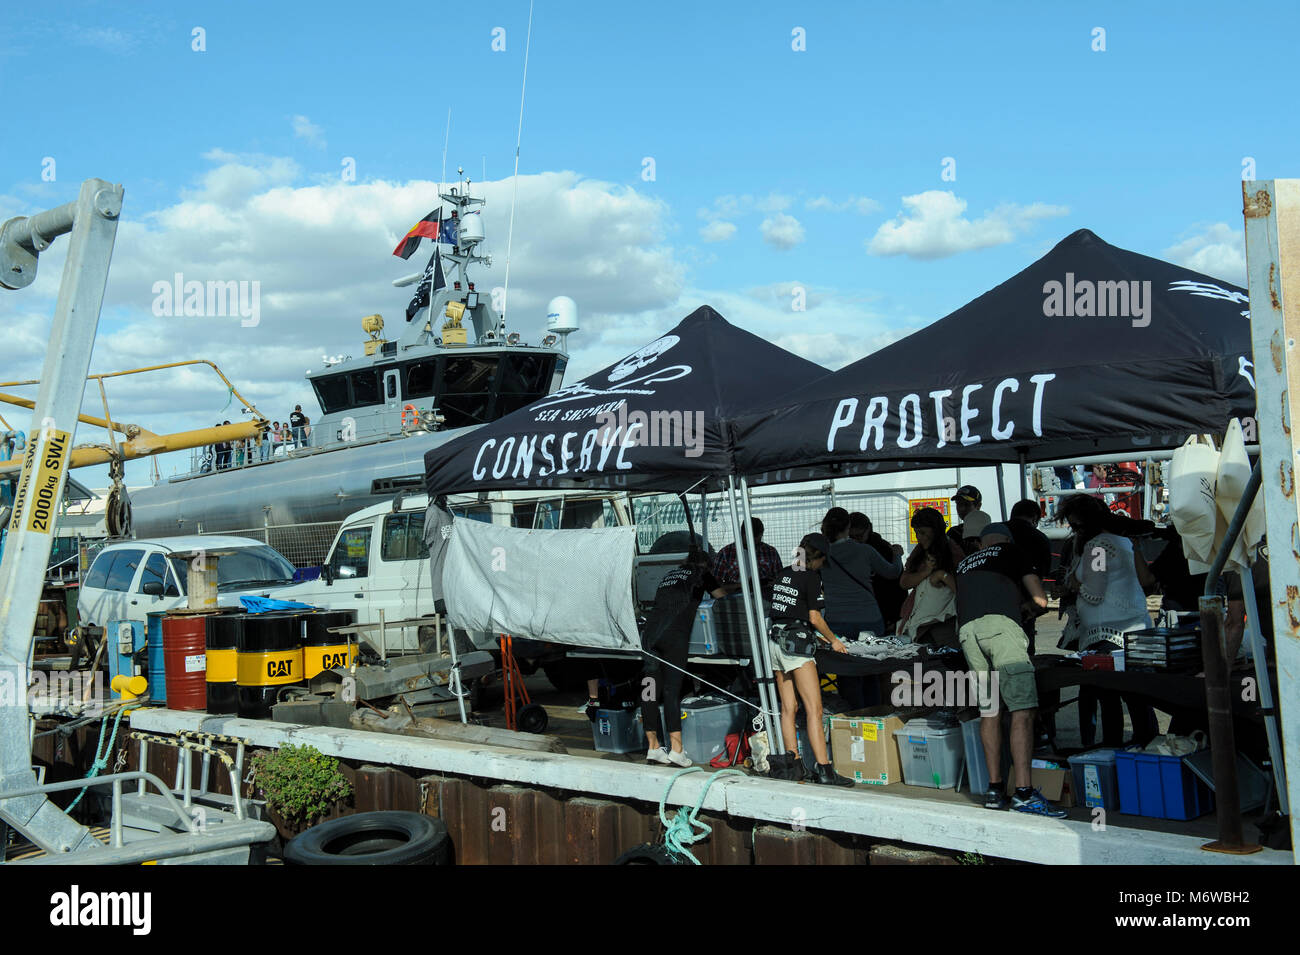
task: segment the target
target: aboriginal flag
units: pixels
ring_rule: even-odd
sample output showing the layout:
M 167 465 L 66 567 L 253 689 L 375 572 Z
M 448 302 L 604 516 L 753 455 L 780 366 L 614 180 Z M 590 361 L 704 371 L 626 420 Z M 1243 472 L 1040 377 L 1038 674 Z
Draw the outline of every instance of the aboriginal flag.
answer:
M 436 241 L 439 236 L 441 213 L 441 206 L 426 216 L 410 229 L 394 251 L 393 255 L 407 259 L 414 253 L 423 237 L 427 237 Z

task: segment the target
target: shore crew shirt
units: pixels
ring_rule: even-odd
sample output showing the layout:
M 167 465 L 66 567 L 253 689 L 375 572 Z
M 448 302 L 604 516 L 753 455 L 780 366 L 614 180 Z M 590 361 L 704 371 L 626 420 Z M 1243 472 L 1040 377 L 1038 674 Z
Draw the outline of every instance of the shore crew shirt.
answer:
M 666 574 L 656 590 L 654 604 L 648 616 L 642 646 L 650 651 L 675 637 L 688 637 L 694 623 L 694 616 L 704 594 L 718 588 L 718 584 L 711 573 L 706 571 L 702 573 L 686 567 L 679 567 Z
M 1013 543 L 997 543 L 979 550 L 962 560 L 956 570 L 957 600 L 959 626 L 985 616 L 1001 615 L 1018 622 L 1021 617 L 1021 584 L 1023 577 L 1033 574 L 1034 570 L 1026 553 Z
M 818 571 L 800 570 L 787 567 L 781 570 L 773 585 L 771 613 L 773 621 L 788 621 L 795 620 L 810 623 L 810 610 L 821 610 L 821 579 Z

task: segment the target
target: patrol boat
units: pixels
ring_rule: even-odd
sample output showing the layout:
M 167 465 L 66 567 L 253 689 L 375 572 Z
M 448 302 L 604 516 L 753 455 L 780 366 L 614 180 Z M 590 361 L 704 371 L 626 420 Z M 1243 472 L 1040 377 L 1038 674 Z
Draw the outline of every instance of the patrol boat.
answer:
M 559 389 L 567 363 L 567 336 L 578 329 L 574 301 L 563 296 L 550 300 L 546 335 L 539 346 L 522 343 L 518 331 L 509 333 L 489 294 L 479 293 L 468 273 L 470 265 L 491 265 L 491 256 L 477 252 L 485 237 L 481 213 L 484 198 L 472 196 L 468 178 L 439 195 L 452 211 L 441 223 L 437 239 L 455 243 L 425 272 L 417 297 L 429 286 L 429 307 L 413 312 L 400 336 L 388 340 L 381 316 L 366 316 L 362 328 L 369 336 L 362 357 L 330 362 L 307 374 L 320 409 L 309 415 L 310 436 L 303 448 L 281 446 L 264 462 L 257 447 L 245 456 L 233 453 L 228 465 L 209 448 L 196 450 L 188 472 L 132 492 L 132 521 L 136 537 L 256 531 L 299 566 L 319 565 L 333 536 L 333 527 L 358 509 L 391 499 L 399 491 L 422 489 L 424 452 L 473 428 L 501 417 Z M 318 525 L 309 539 L 288 529 L 305 524 Z

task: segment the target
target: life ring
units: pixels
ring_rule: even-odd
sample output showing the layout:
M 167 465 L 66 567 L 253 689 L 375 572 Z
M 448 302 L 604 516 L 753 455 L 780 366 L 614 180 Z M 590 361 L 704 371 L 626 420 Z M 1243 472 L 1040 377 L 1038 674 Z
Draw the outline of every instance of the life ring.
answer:
M 401 416 L 401 420 L 402 428 L 405 430 L 416 425 L 420 422 L 420 417 L 418 409 L 412 404 L 408 403 L 403 408 Z M 408 425 L 408 412 L 411 416 L 411 421 Z

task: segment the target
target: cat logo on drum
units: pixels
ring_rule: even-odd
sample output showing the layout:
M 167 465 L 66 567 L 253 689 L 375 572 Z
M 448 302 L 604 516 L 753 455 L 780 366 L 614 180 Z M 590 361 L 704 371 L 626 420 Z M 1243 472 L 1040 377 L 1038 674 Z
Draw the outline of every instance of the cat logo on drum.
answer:
M 292 676 L 292 660 L 283 660 L 277 661 L 273 660 L 268 662 L 267 667 L 267 676 L 271 678 L 283 677 L 287 678 Z
M 330 669 L 347 666 L 347 654 L 344 652 L 334 653 L 324 652 L 321 657 L 321 665 L 323 669 Z

